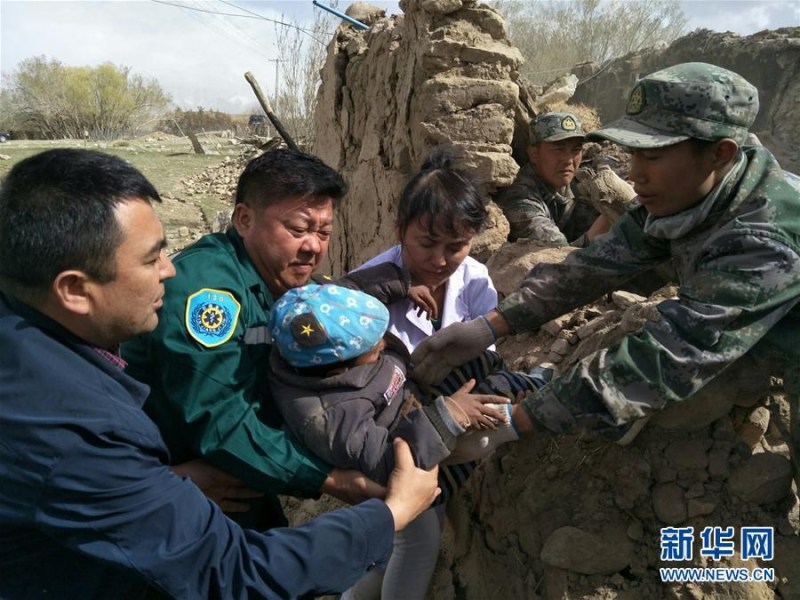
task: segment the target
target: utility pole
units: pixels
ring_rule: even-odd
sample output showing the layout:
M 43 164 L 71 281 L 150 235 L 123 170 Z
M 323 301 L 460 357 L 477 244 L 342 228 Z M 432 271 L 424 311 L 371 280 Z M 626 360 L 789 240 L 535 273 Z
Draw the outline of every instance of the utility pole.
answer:
M 274 90 L 273 95 L 274 93 L 274 100 L 277 106 L 279 95 L 279 63 L 280 63 L 287 59 L 273 58 L 268 60 L 275 63 L 275 79 Z

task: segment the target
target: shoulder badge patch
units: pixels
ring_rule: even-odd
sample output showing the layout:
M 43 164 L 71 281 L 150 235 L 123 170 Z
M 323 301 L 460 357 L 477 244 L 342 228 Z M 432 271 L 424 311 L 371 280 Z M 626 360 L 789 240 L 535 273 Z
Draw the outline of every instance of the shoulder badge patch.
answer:
M 626 110 L 626 114 L 633 115 L 640 113 L 645 108 L 645 99 L 644 86 L 639 83 L 630 94 Z
M 389 406 L 397 394 L 402 388 L 406 380 L 405 376 L 401 369 L 395 364 L 391 380 L 386 390 L 383 394 L 384 398 Z
M 577 125 L 574 119 L 570 116 L 565 116 L 561 122 L 561 126 L 562 130 L 567 131 L 574 131 L 577 129 Z
M 204 288 L 188 297 L 186 311 L 186 327 L 190 336 L 202 345 L 209 348 L 218 346 L 229 340 L 235 330 L 241 306 L 230 292 L 214 289 Z

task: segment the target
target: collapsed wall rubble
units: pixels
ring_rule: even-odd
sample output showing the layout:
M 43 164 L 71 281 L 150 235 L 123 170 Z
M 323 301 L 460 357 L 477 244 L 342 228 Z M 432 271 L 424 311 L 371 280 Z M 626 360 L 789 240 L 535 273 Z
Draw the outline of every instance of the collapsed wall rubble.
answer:
M 471 1 L 451 0 L 407 0 L 400 3 L 406 14 L 379 20 L 365 33 L 346 26 L 340 27 L 329 49 L 316 111 L 317 141 L 313 152 L 340 171 L 351 186 L 347 201 L 337 213 L 337 224 L 329 255 L 331 271 L 341 273 L 385 249 L 393 241 L 395 205 L 403 185 L 433 146 L 447 142 L 465 154 L 461 165 L 474 173 L 488 191 L 511 183 L 518 169 L 509 152 L 514 130 L 514 113 L 519 91 L 514 78 L 522 59 L 519 51 L 507 42 L 502 18 L 494 10 Z
M 758 364 L 746 355 L 693 397 L 669 406 L 653 417 L 630 445 L 622 447 L 601 438 L 581 434 L 560 436 L 540 435 L 501 449 L 483 463 L 458 499 L 450 504 L 445 546 L 429 598 L 441 599 L 524 598 L 550 600 L 600 600 L 734 598 L 761 600 L 796 597 L 800 590 L 800 509 L 794 492 L 786 437 L 789 403 L 779 381 L 772 378 L 769 364 Z M 609 347 L 659 316 L 656 304 L 677 294 L 675 286 L 666 286 L 647 298 L 618 291 L 544 325 L 539 331 L 506 337 L 497 347 L 512 368 L 526 370 L 546 360 L 562 372 L 600 348 Z M 707 526 L 743 527 L 757 524 L 775 528 L 775 559 L 771 561 L 741 560 L 741 546 L 730 556 L 717 562 L 699 555 L 699 533 Z M 487 263 L 500 293 L 513 292 L 527 271 L 541 261 L 561 261 L 573 248 L 536 249 L 519 242 L 505 246 L 500 257 Z M 663 583 L 658 567 L 773 567 L 778 575 L 775 583 Z M 692 560 L 671 564 L 661 560 L 661 528 L 693 526 L 697 539 Z

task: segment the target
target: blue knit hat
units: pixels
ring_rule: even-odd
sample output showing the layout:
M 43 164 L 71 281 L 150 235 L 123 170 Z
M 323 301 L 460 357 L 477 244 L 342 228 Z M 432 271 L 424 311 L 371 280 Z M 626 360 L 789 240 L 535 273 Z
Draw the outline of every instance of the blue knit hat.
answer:
M 306 367 L 339 363 L 364 354 L 379 342 L 388 328 L 389 316 L 387 308 L 374 297 L 363 292 L 331 284 L 322 285 L 311 284 L 287 291 L 271 309 L 269 323 L 274 343 L 283 358 L 293 367 Z

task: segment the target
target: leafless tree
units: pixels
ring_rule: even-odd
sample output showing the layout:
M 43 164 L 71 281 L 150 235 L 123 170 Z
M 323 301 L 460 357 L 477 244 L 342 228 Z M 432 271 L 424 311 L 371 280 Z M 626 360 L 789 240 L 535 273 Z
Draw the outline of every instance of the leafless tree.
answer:
M 670 43 L 685 32 L 687 21 L 678 0 L 551 0 L 532 2 L 517 0 L 497 0 L 491 4 L 505 17 L 510 39 L 519 49 L 526 60 L 521 73 L 534 83 L 545 83 L 562 74 L 578 63 L 590 61 L 602 62 L 655 44 L 660 41 Z
M 296 142 L 306 147 L 314 146 L 314 117 L 317 101 L 317 91 L 320 84 L 320 72 L 324 64 L 328 44 L 336 24 L 330 15 L 318 9 L 313 24 L 310 28 L 296 23 L 292 26 L 276 25 L 277 44 L 283 56 L 288 57 L 279 63 L 279 88 L 276 100 L 273 103 L 275 112 Z

